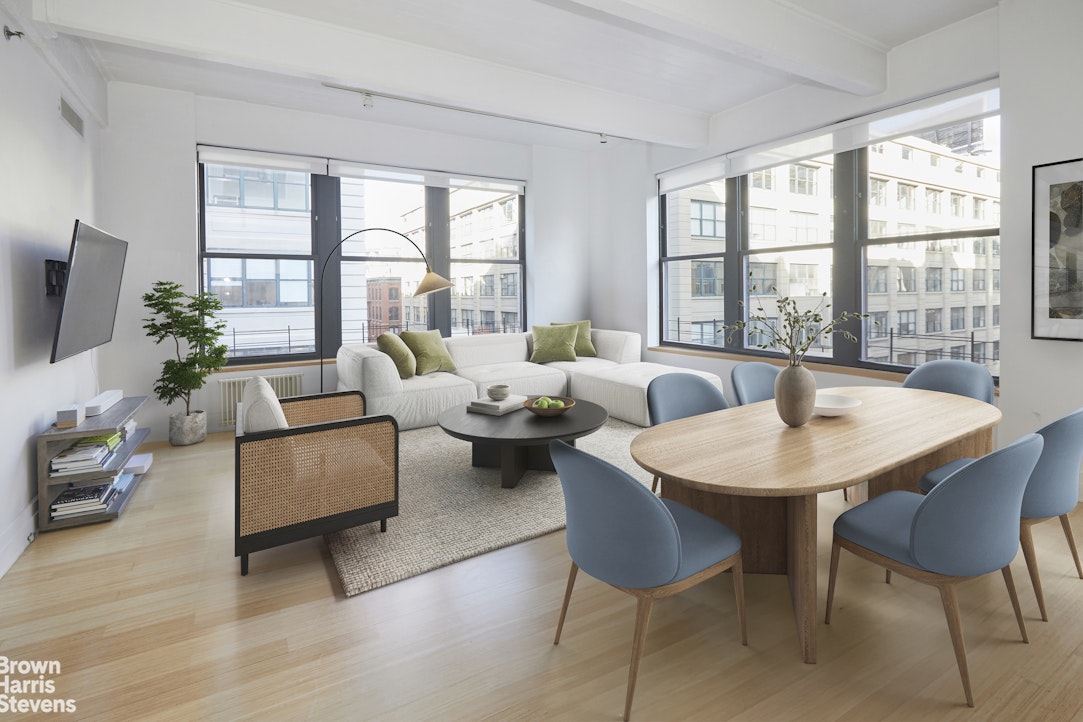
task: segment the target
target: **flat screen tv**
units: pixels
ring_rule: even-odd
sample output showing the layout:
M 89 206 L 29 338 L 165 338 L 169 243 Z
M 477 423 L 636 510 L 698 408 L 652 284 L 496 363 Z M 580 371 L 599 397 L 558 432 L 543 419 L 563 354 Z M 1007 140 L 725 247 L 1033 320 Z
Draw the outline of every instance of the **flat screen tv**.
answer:
M 76 219 L 68 259 L 66 281 L 55 331 L 50 362 L 54 363 L 110 341 L 113 333 L 128 243 Z

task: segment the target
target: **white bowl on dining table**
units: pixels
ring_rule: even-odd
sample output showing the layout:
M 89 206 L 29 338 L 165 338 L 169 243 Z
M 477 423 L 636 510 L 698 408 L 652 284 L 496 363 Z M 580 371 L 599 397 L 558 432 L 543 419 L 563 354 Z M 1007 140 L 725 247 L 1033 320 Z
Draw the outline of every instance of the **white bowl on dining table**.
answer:
M 821 416 L 826 416 L 833 417 L 846 415 L 861 405 L 861 400 L 853 397 L 840 394 L 824 393 L 817 393 L 814 408 L 814 413 Z

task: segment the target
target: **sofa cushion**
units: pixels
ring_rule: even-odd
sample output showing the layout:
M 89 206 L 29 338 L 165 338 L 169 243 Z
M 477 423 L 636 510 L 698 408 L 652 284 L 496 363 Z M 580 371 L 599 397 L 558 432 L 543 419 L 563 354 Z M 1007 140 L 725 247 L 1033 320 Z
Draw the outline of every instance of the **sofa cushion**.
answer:
M 416 374 L 420 376 L 439 371 L 454 372 L 456 367 L 445 346 L 444 341 L 438 329 L 427 331 L 404 331 L 399 335 L 413 353 L 416 359 Z
M 508 384 L 510 394 L 530 396 L 535 395 L 565 395 L 567 388 L 567 377 L 563 372 L 550 366 L 528 362 L 524 361 L 496 363 L 461 368 L 455 374 L 474 383 L 477 389 L 478 397 L 482 398 L 486 396 L 488 386 L 495 383 Z
M 520 333 L 467 335 L 454 336 L 445 340 L 445 345 L 457 368 L 461 369 L 466 367 L 507 362 L 526 362 L 529 358 L 526 338 L 528 334 Z
M 534 349 L 529 361 L 536 363 L 544 363 L 556 361 L 576 361 L 575 342 L 579 326 L 573 324 L 554 326 L 532 326 L 532 332 Z
M 377 337 L 377 346 L 380 351 L 388 355 L 394 363 L 401 379 L 407 379 L 413 377 L 416 373 L 417 363 L 416 358 L 411 350 L 397 334 L 386 332 Z
M 554 322 L 550 325 L 574 325 L 578 328 L 574 346 L 576 357 L 596 357 L 598 354 L 591 340 L 591 322 L 587 320 L 576 322 Z
M 640 426 L 650 426 L 646 398 L 646 390 L 651 380 L 666 373 L 681 372 L 702 376 L 722 391 L 722 380 L 715 374 L 692 369 L 647 362 L 624 363 L 592 372 L 577 373 L 570 378 L 569 392 L 572 397 L 598 403 L 606 409 L 610 416 Z
M 478 392 L 474 383 L 455 374 L 444 372 L 436 372 L 421 376 L 416 376 L 400 382 L 402 386 L 401 392 L 390 395 L 380 396 L 370 400 L 366 397 L 366 410 L 370 415 L 387 414 L 393 416 L 399 424 L 400 431 L 435 425 L 440 413 L 451 407 L 468 403 L 478 398 Z
M 241 428 L 244 433 L 251 433 L 285 429 L 290 428 L 276 394 L 268 382 L 263 377 L 257 376 L 252 378 L 246 383 L 242 396 L 242 415 Z

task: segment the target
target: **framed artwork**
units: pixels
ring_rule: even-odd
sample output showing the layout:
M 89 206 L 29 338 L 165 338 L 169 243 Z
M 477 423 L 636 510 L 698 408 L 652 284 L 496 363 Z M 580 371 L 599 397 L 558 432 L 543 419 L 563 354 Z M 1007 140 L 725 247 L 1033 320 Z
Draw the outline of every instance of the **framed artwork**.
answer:
M 1032 209 L 1033 220 L 1032 303 L 1032 338 L 1062 340 L 1083 341 L 1083 158 L 1034 166 Z

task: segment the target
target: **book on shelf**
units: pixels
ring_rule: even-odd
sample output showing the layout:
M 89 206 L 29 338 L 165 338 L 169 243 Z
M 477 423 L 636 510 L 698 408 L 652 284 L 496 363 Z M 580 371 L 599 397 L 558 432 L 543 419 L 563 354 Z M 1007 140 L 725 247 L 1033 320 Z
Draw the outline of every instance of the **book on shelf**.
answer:
M 114 490 L 114 480 L 108 482 L 81 487 L 73 487 L 65 489 L 52 503 L 51 508 L 55 510 L 70 508 L 91 504 L 99 503 L 108 498 Z
M 85 447 L 94 446 L 102 444 L 106 445 L 109 449 L 113 449 L 121 443 L 122 439 L 122 434 L 119 430 L 112 433 L 86 437 L 82 438 L 73 445 L 76 447 Z
M 475 400 L 468 405 L 467 410 L 471 412 L 500 416 L 522 408 L 523 402 L 528 398 L 524 395 L 510 395 L 506 398 L 501 400 L 493 400 L 488 398 Z
M 99 460 L 70 465 L 65 465 L 51 468 L 49 474 L 50 478 L 79 474 L 95 471 L 100 471 L 104 469 L 113 458 L 115 452 L 109 451 L 106 455 Z

